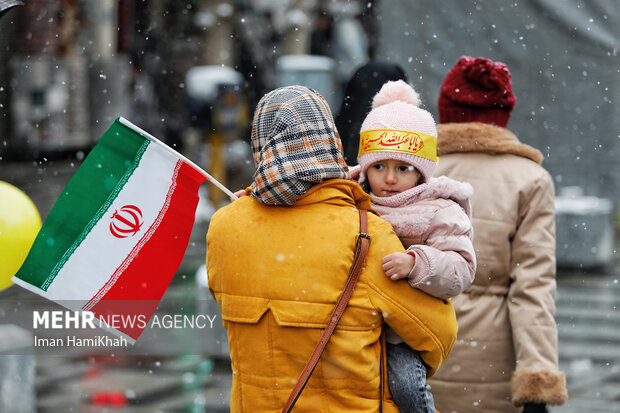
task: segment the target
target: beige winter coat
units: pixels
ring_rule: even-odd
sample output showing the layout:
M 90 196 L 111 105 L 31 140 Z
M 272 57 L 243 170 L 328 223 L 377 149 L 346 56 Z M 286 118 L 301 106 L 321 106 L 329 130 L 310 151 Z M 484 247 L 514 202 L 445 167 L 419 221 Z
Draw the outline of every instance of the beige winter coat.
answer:
M 552 405 L 563 404 L 567 397 L 564 374 L 558 370 L 558 349 L 554 299 L 556 287 L 555 274 L 555 231 L 553 182 L 547 171 L 540 166 L 542 153 L 522 143 L 508 129 L 480 123 L 449 123 L 438 126 L 438 151 L 440 158 L 437 175 L 445 175 L 458 180 L 468 182 L 475 188 L 472 202 L 475 248 L 478 264 L 475 281 L 465 292 L 453 299 L 459 325 L 458 339 L 448 359 L 430 382 L 438 411 L 444 412 L 521 412 L 519 406 L 526 402 L 542 402 Z

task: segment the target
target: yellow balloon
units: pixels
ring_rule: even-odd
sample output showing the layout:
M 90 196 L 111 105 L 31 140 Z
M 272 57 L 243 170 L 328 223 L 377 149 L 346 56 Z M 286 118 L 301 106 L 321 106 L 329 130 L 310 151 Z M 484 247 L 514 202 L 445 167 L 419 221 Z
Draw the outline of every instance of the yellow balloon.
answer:
M 0 291 L 12 285 L 11 279 L 22 265 L 41 227 L 41 218 L 35 205 L 27 195 L 16 187 L 0 180 Z

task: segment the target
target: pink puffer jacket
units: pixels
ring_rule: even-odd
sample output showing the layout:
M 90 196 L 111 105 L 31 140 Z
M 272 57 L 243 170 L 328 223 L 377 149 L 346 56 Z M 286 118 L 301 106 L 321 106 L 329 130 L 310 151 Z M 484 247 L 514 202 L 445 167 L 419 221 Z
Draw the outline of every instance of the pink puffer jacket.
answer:
M 470 184 L 443 177 L 433 178 L 428 182 L 391 197 L 382 197 L 372 196 L 373 206 L 383 218 L 391 224 L 409 254 L 415 255 L 416 263 L 408 279 L 410 285 L 438 298 L 449 298 L 458 295 L 472 284 L 476 269 L 476 260 L 473 244 L 473 231 L 471 216 L 470 198 L 473 194 L 473 189 Z

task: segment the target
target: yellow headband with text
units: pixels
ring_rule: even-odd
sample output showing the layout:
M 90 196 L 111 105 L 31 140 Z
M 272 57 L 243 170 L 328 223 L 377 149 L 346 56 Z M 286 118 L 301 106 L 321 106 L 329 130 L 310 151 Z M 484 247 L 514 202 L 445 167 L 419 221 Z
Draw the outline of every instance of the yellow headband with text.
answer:
M 438 161 L 437 152 L 437 138 L 431 135 L 407 130 L 385 128 L 387 129 L 373 129 L 362 132 L 360 136 L 360 143 L 358 157 L 368 153 L 377 152 L 395 152 L 409 154 L 421 157 L 436 162 Z

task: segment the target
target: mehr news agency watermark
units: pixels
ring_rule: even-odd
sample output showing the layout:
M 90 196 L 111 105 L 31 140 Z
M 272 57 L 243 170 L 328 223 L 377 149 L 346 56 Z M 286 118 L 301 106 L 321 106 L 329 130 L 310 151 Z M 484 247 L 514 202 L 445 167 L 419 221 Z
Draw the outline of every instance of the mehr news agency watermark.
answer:
M 53 310 L 46 310 L 42 311 L 33 310 L 33 330 L 53 331 L 69 329 L 132 328 L 146 329 L 146 327 L 164 329 L 213 329 L 217 315 L 201 314 L 189 315 L 177 314 L 153 315 L 151 319 L 145 315 L 124 315 L 116 314 L 105 317 L 95 317 L 94 313 L 87 311 Z M 68 334 L 63 337 L 42 337 L 34 334 L 34 347 L 128 347 L 129 343 L 125 337 L 112 337 L 102 334 L 87 338 L 74 334 Z

